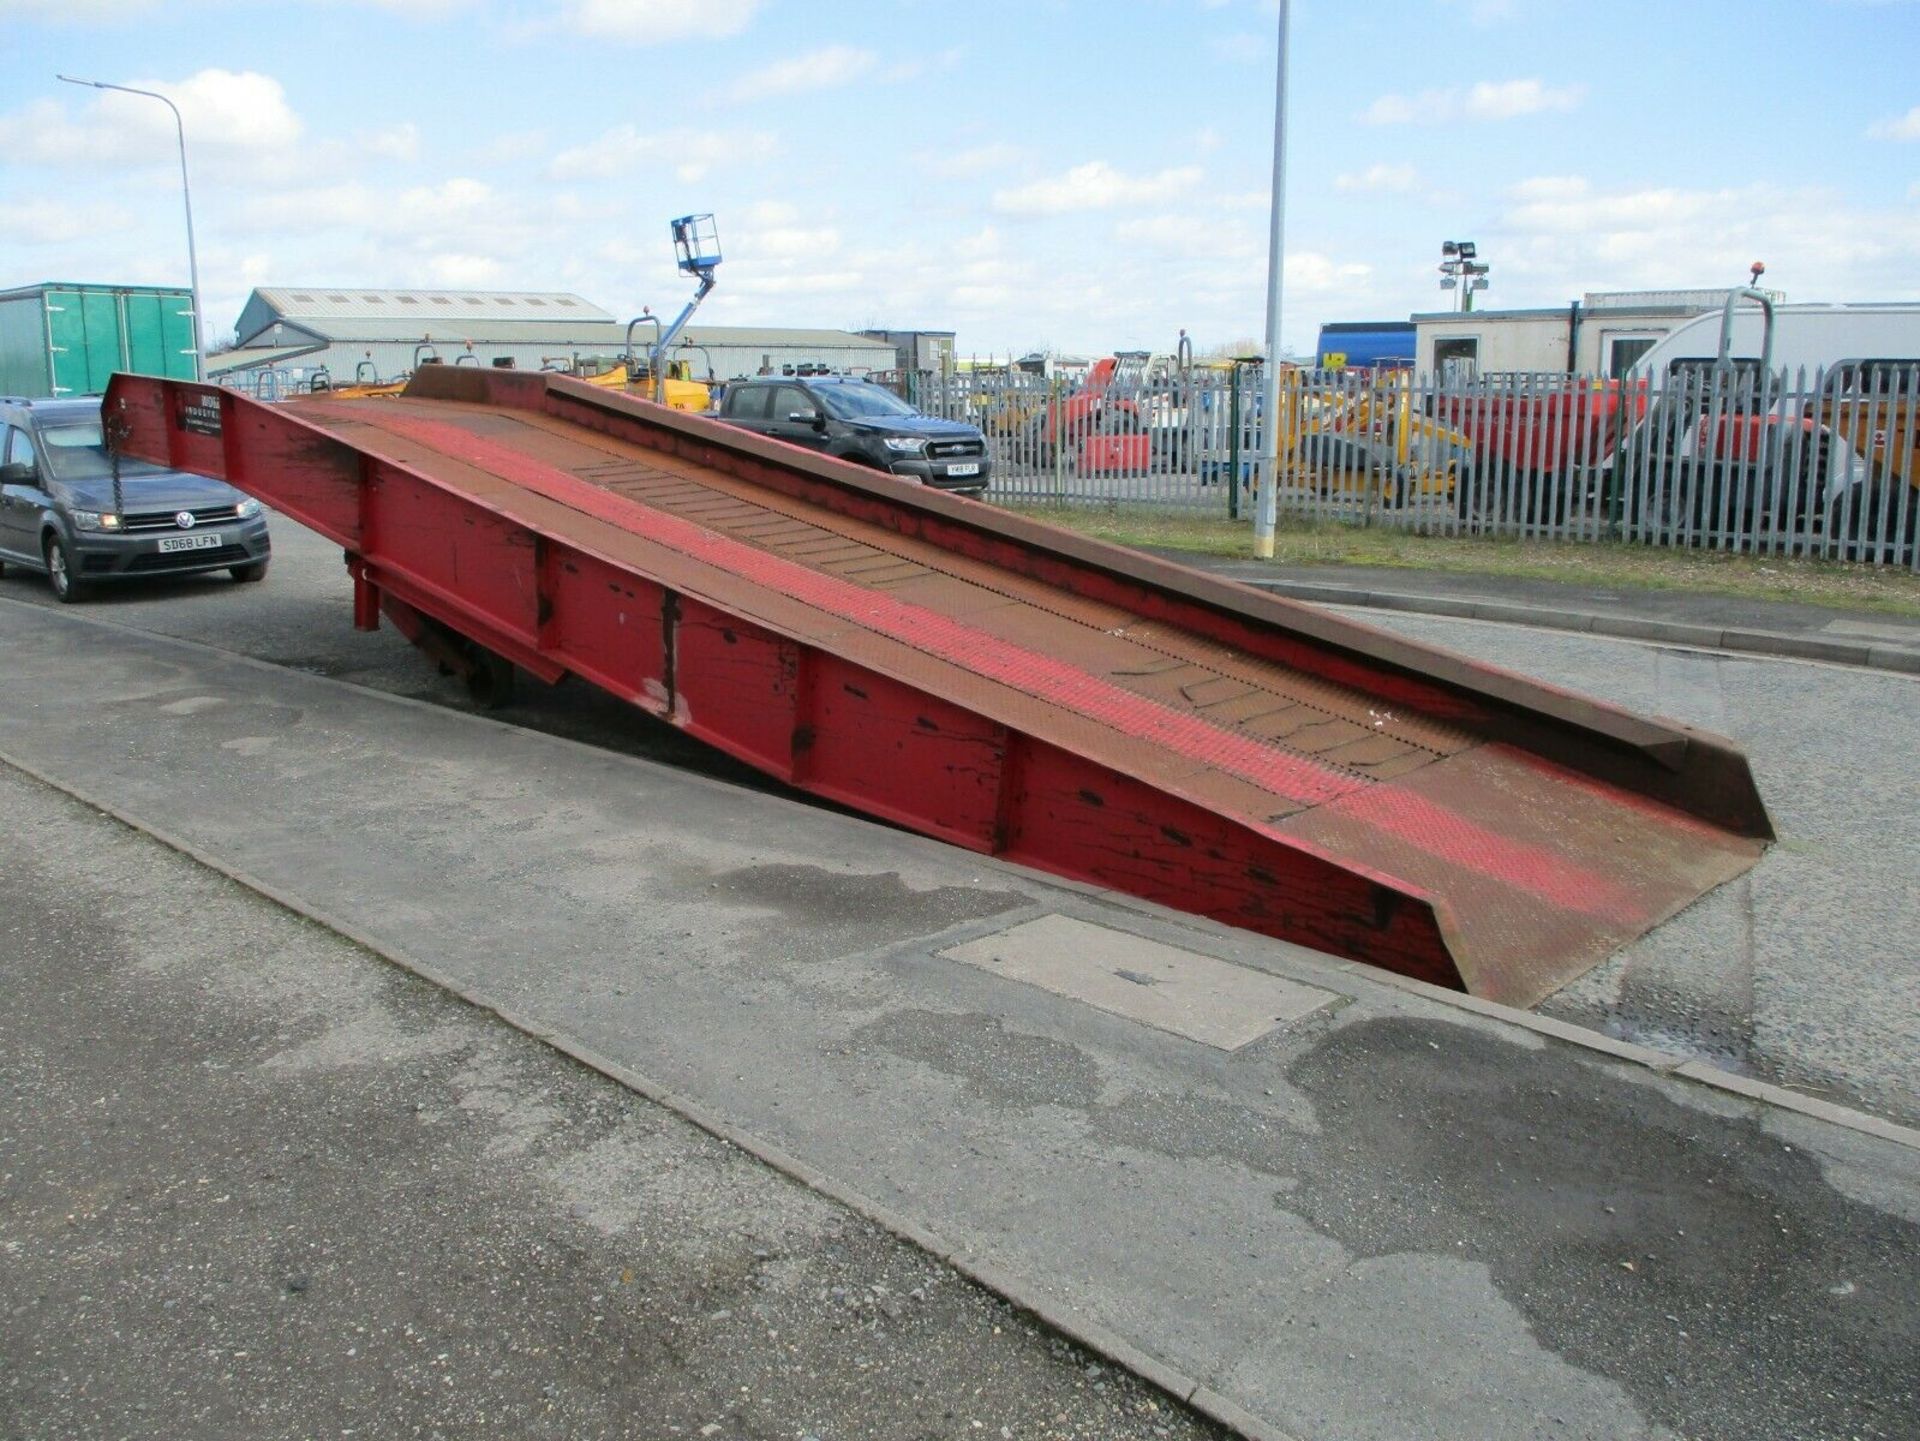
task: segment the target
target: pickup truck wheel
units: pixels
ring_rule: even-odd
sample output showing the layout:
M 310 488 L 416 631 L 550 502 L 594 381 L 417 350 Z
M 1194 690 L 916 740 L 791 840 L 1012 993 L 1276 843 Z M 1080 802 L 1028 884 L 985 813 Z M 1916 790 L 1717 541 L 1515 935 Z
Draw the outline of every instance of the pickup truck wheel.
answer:
M 56 534 L 49 534 L 44 541 L 44 553 L 50 585 L 56 598 L 63 603 L 72 604 L 85 598 L 87 588 L 78 578 L 68 547 L 62 538 Z

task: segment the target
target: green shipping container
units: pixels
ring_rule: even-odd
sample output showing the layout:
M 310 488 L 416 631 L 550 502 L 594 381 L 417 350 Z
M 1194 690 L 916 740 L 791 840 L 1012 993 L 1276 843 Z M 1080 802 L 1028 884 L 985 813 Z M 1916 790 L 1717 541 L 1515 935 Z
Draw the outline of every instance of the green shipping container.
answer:
M 34 397 L 86 395 L 102 392 L 115 371 L 188 379 L 194 378 L 191 292 L 178 288 L 49 283 L 0 292 L 0 394 Z

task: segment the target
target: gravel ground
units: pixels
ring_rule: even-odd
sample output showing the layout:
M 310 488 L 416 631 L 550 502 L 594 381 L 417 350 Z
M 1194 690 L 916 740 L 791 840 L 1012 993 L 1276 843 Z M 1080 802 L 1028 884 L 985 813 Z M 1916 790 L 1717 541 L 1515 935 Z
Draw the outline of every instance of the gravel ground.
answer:
M 0 770 L 4 1012 L 0 1044 L 0 1437 L 71 1438 L 441 1437 L 1196 1438 L 1222 1434 L 1169 1399 L 1034 1324 L 940 1263 L 660 1108 L 149 840 L 11 771 Z

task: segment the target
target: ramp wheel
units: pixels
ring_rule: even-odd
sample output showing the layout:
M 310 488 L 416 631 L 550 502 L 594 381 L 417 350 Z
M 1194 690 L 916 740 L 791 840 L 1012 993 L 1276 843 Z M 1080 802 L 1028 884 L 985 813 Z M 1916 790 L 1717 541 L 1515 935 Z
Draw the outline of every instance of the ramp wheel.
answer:
M 515 671 L 511 661 L 477 645 L 469 645 L 470 663 L 464 674 L 469 697 L 482 709 L 497 709 L 512 701 L 515 684 Z

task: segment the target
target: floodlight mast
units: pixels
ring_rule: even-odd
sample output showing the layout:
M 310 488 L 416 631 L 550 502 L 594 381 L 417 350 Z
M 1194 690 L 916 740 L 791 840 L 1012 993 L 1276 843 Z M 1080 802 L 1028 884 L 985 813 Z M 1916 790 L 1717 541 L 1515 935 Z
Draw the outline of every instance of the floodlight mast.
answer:
M 674 320 L 657 334 L 650 356 L 655 402 L 664 403 L 664 390 L 666 351 L 716 284 L 714 273 L 722 259 L 713 214 L 694 214 L 674 219 L 670 223 L 679 271 L 698 278 L 699 284 L 694 295 Z

